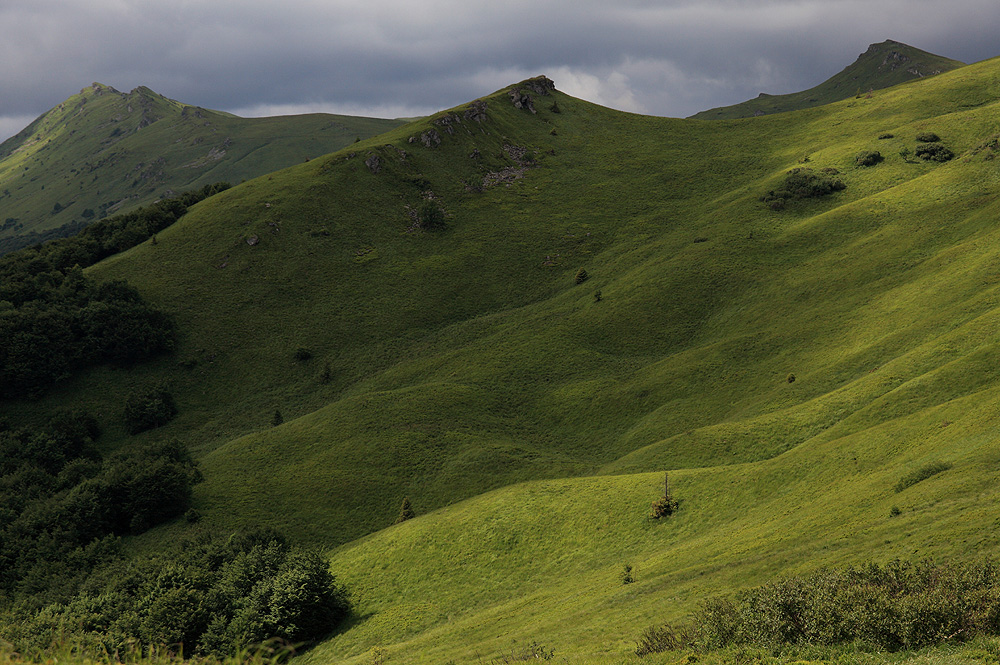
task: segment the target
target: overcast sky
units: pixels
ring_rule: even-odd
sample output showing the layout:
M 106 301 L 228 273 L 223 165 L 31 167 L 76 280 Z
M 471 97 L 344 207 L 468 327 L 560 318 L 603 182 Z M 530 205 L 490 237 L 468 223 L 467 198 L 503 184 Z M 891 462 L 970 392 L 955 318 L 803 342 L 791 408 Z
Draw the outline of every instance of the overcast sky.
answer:
M 0 140 L 17 132 L 36 117 L 95 80 L 126 92 L 142 84 L 181 102 L 246 115 L 269 115 L 317 111 L 386 117 L 419 116 L 466 102 L 524 78 L 545 73 L 565 92 L 618 109 L 664 116 L 687 116 L 704 109 L 739 102 L 763 92 L 778 94 L 809 88 L 848 66 L 871 43 L 892 39 L 969 63 L 1000 55 L 1000 0 L 169 0 L 0 0 Z

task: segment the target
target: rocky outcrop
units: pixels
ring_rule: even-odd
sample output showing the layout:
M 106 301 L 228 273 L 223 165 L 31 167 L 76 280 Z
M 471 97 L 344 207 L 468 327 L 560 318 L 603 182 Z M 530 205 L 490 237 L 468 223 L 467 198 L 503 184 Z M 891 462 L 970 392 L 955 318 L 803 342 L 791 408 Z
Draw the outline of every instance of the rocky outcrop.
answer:
M 487 109 L 487 102 L 484 100 L 476 100 L 469 105 L 464 114 L 464 117 L 468 120 L 480 123 L 485 122 L 488 118 L 486 111 Z
M 379 156 L 374 153 L 370 153 L 366 159 L 364 163 L 373 174 L 379 173 L 381 169 L 381 161 Z

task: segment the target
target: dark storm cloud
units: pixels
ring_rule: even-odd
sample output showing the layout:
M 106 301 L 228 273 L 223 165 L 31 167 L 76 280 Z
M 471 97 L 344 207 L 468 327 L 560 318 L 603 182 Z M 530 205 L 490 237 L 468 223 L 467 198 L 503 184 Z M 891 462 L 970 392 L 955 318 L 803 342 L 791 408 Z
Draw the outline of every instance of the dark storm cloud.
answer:
M 0 90 L 0 135 L 6 135 L 94 80 L 127 90 L 143 84 L 172 98 L 206 107 L 248 113 L 294 112 L 315 110 L 380 115 L 419 115 L 466 101 L 528 76 L 546 72 L 566 92 L 621 109 L 678 117 L 751 97 L 760 92 L 783 93 L 810 87 L 849 65 L 868 44 L 890 38 L 969 63 L 998 54 L 994 33 L 1000 22 L 1000 4 L 993 0 L 745 0 L 667 1 L 515 0 L 503 3 L 449 0 L 264 0 L 181 0 L 170 3 L 146 0 L 5 0 L 0 7 Z

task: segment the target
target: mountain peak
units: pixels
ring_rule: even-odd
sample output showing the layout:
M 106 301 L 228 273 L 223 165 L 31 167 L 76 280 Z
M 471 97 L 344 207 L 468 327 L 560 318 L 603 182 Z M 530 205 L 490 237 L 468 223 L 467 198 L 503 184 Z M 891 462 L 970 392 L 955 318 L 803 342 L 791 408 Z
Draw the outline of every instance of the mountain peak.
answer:
M 883 89 L 913 80 L 942 73 L 963 66 L 962 62 L 936 55 L 898 41 L 888 39 L 882 42 L 872 44 L 850 65 L 834 76 L 819 85 L 801 92 L 783 95 L 770 95 L 762 92 L 757 98 L 731 106 L 715 108 L 695 114 L 693 118 L 706 119 L 743 118 L 814 107 L 846 99 L 862 91 Z

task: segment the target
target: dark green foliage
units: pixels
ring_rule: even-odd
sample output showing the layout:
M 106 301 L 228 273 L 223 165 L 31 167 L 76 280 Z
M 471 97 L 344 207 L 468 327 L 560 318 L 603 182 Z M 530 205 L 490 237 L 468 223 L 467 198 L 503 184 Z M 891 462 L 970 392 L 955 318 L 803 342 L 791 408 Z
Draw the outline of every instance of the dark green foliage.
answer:
M 893 506 L 890 510 L 890 515 L 891 517 L 895 517 L 901 514 L 902 513 L 901 509 L 897 506 Z
M 620 578 L 623 585 L 631 584 L 635 582 L 635 578 L 633 574 L 633 566 L 627 563 L 623 565 L 623 568 L 620 574 Z
M 949 148 L 939 143 L 928 143 L 917 147 L 914 154 L 919 157 L 927 161 L 946 162 L 954 158 L 954 154 Z
M 925 132 L 917 134 L 916 139 L 919 142 L 928 143 L 932 143 L 940 141 L 940 137 L 936 134 L 932 132 Z
M 276 409 L 272 417 L 271 424 L 274 428 L 284 423 L 284 419 L 282 413 Z
M 589 276 L 587 272 L 584 268 L 580 268 L 577 272 L 574 278 L 575 284 L 580 284 L 587 280 Z
M 681 649 L 692 644 L 695 640 L 691 627 L 687 625 L 677 627 L 667 624 L 666 625 L 647 628 L 637 642 L 634 653 L 640 657 L 656 653 Z
M 44 428 L 36 430 L 22 429 L 0 431 L 0 598 L 30 597 L 37 600 L 58 599 L 73 591 L 90 569 L 114 553 L 116 546 L 115 536 L 138 532 L 183 513 L 190 506 L 191 486 L 201 478 L 186 449 L 175 441 L 120 452 L 102 461 L 92 442 L 100 434 L 95 420 L 87 413 L 73 411 L 56 414 Z
M 397 524 L 406 521 L 415 517 L 415 513 L 408 497 L 404 497 L 403 501 L 402 501 L 399 514 L 394 523 Z
M 164 425 L 172 419 L 177 413 L 177 409 L 171 394 L 163 388 L 131 393 L 127 398 L 124 405 L 122 417 L 126 430 L 131 434 L 135 434 Z
M 894 489 L 898 493 L 928 478 L 948 470 L 952 468 L 952 464 L 941 461 L 936 461 L 927 464 L 912 472 L 902 477 L 897 483 Z
M 878 139 L 882 140 L 895 138 L 893 133 L 886 132 L 886 133 L 879 134 Z
M 657 519 L 671 516 L 677 509 L 679 504 L 675 499 L 670 496 L 664 496 L 653 502 L 650 517 Z
M 81 270 L 112 254 L 135 245 L 174 222 L 188 207 L 226 186 L 218 184 L 165 201 L 129 214 L 93 224 L 76 236 L 10 254 L 0 259 L 0 398 L 36 397 L 54 383 L 83 367 L 103 363 L 129 365 L 172 348 L 174 332 L 172 324 L 164 315 L 150 308 L 133 289 L 121 280 L 97 284 L 85 276 Z
M 840 180 L 825 174 L 821 175 L 808 168 L 800 167 L 788 172 L 782 186 L 765 194 L 760 200 L 776 210 L 784 208 L 788 201 L 822 197 L 844 189 L 846 185 Z
M 425 230 L 432 231 L 441 230 L 446 228 L 445 216 L 443 211 L 439 204 L 434 201 L 426 201 L 421 206 L 418 212 L 418 223 L 420 227 Z
M 329 383 L 332 377 L 332 370 L 330 364 L 326 363 L 323 368 L 319 376 L 320 382 L 324 384 Z
M 312 352 L 310 349 L 303 347 L 298 347 L 294 353 L 294 359 L 301 362 L 306 361 L 312 358 Z
M 874 166 L 883 161 L 883 157 L 879 151 L 863 151 L 856 156 L 855 161 L 856 165 L 867 167 Z
M 325 562 L 317 553 L 291 548 L 280 534 L 263 531 L 217 539 L 205 535 L 148 558 L 114 563 L 92 577 L 68 603 L 43 606 L 7 636 L 21 648 L 46 648 L 54 637 L 73 636 L 108 654 L 135 644 L 145 648 L 183 643 L 185 655 L 198 654 L 227 657 L 236 650 L 274 638 L 295 643 L 310 643 L 335 629 L 350 609 L 345 593 L 336 583 Z
M 594 300 L 595 303 L 603 301 L 602 300 L 602 293 L 600 290 L 596 290 L 593 296 Z
M 691 625 L 681 628 L 650 629 L 639 642 L 645 653 L 654 653 L 660 644 L 669 649 L 692 647 L 714 649 L 738 645 L 753 645 L 776 648 L 805 644 L 829 645 L 858 642 L 880 650 L 916 649 L 950 640 L 968 640 L 979 634 L 1000 635 L 1000 570 L 992 560 L 970 563 L 937 565 L 927 561 L 913 563 L 896 560 L 883 566 L 875 564 L 825 570 L 803 577 L 793 577 L 742 592 L 732 599 L 719 597 L 707 601 L 695 615 Z

